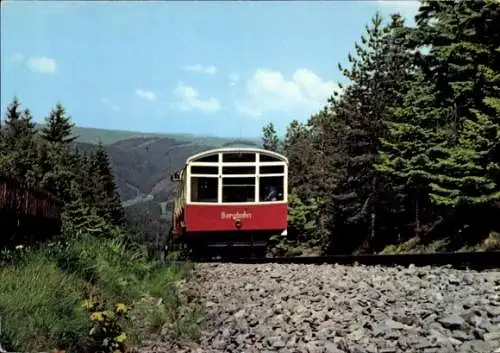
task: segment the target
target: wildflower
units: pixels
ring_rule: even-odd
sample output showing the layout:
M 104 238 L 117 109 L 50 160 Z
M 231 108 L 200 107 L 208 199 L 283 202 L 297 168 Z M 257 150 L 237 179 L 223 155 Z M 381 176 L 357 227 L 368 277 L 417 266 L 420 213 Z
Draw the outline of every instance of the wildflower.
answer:
M 90 309 L 94 306 L 93 302 L 87 299 L 86 299 L 83 304 L 82 306 L 83 308 L 88 310 Z
M 94 321 L 103 321 L 104 319 L 104 312 L 95 312 L 91 314 L 91 319 Z
M 22 245 L 18 245 L 14 248 L 17 250 L 21 250 L 25 247 Z
M 122 303 L 118 303 L 116 306 L 116 312 L 119 313 L 124 313 L 128 310 L 127 309 L 126 305 Z
M 125 341 L 127 337 L 125 333 L 123 332 L 115 338 L 116 342 L 121 343 L 123 343 Z

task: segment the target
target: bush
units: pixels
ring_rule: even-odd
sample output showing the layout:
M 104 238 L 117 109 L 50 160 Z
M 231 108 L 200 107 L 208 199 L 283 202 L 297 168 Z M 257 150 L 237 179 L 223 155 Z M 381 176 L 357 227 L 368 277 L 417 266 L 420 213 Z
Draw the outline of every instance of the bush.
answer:
M 325 245 L 327 237 L 321 231 L 321 210 L 325 202 L 318 198 L 309 200 L 308 202 L 304 202 L 298 195 L 293 192 L 288 197 L 289 212 L 288 215 L 288 235 L 276 235 L 271 238 L 271 253 L 275 256 L 297 256 L 301 255 L 303 251 L 300 247 L 321 247 Z

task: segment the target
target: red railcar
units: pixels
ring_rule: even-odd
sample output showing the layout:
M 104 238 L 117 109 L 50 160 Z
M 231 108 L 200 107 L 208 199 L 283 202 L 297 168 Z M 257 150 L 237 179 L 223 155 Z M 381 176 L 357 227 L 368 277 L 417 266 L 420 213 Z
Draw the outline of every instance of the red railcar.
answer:
M 287 204 L 288 160 L 281 154 L 258 148 L 237 148 L 233 147 L 209 150 L 195 155 L 187 159 L 185 167 L 172 179 L 178 181 L 177 196 L 174 204 L 172 224 L 172 239 L 186 243 L 193 249 L 199 249 L 205 246 L 211 247 L 242 246 L 265 247 L 270 236 L 287 233 L 288 208 Z

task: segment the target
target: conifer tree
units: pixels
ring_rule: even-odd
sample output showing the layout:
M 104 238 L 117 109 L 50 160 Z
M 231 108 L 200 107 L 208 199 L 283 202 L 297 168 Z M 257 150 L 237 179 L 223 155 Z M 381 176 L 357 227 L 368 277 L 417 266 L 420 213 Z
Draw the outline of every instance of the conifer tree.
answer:
M 66 112 L 64 108 L 61 103 L 57 103 L 55 107 L 51 111 L 49 115 L 45 120 L 46 124 L 41 130 L 41 137 L 45 140 L 50 143 L 59 143 L 68 144 L 72 142 L 79 137 L 72 135 L 72 130 L 74 126 L 69 116 L 66 116 Z
M 19 129 L 19 122 L 21 118 L 21 104 L 17 97 L 14 97 L 12 102 L 8 106 L 5 114 L 3 132 L 5 139 L 6 148 L 13 150 L 18 136 L 20 136 Z M 2 152 L 7 152 L 7 149 Z
M 110 221 L 113 225 L 121 225 L 124 221 L 124 213 L 119 194 L 118 193 L 113 173 L 111 169 L 109 158 L 102 144 L 99 144 L 98 148 L 93 157 L 91 169 L 95 174 L 93 179 L 94 183 L 94 191 L 95 205 L 99 215 Z
M 269 123 L 263 127 L 262 132 L 263 130 L 263 136 L 262 140 L 264 149 L 271 150 L 269 151 L 279 152 L 280 146 L 280 142 L 275 128 L 273 123 L 271 122 Z
M 313 151 L 309 148 L 310 144 L 309 136 L 307 128 L 304 124 L 294 119 L 287 128 L 286 134 L 283 143 L 283 152 L 289 160 L 289 185 L 290 191 L 296 191 L 299 196 L 304 199 L 312 196 L 310 190 L 309 179 L 312 167 L 312 155 Z
M 389 132 L 386 136 L 381 138 L 381 146 L 379 150 L 379 159 L 375 166 L 379 172 L 392 178 L 395 184 L 403 186 L 406 197 L 403 203 L 404 210 L 413 211 L 413 215 L 407 214 L 408 217 L 413 218 L 414 235 L 418 235 L 420 231 L 422 214 L 428 206 L 427 197 L 432 177 L 429 173 L 434 157 L 432 146 L 443 142 L 442 138 L 436 131 L 436 118 L 432 112 L 432 98 L 429 94 L 430 88 L 421 74 L 415 74 L 413 83 L 400 106 L 392 108 L 392 113 L 387 121 Z M 404 218 L 405 222 L 410 219 Z
M 5 148 L 0 153 L 1 158 L 0 167 L 5 173 L 25 180 L 31 185 L 35 186 L 37 177 L 36 168 L 39 164 L 36 155 L 35 137 L 37 133 L 31 113 L 28 109 L 21 110 L 21 105 L 16 96 L 9 105 L 6 112 L 3 130 L 3 143 Z
M 430 47 L 429 53 L 420 57 L 422 66 L 428 81 L 432 83 L 433 90 L 431 94 L 432 99 L 433 115 L 439 118 L 439 132 L 444 142 L 439 141 L 432 146 L 436 159 L 429 171 L 432 177 L 430 198 L 435 204 L 453 208 L 463 205 L 481 205 L 499 197 L 500 187 L 491 177 L 491 173 L 498 169 L 498 160 L 492 160 L 500 135 L 500 120 L 498 106 L 500 87 L 499 71 L 500 63 L 500 27 L 498 23 L 500 16 L 500 7 L 497 2 L 485 0 L 473 2 L 464 1 L 450 2 L 424 1 L 417 17 L 418 27 L 413 35 L 423 44 Z
M 390 113 L 390 108 L 395 105 L 404 90 L 404 83 L 407 79 L 408 69 L 405 52 L 401 42 L 400 33 L 403 29 L 403 19 L 398 15 L 393 15 L 389 25 L 383 27 L 381 15 L 377 13 L 373 18 L 370 27 L 366 26 L 366 33 L 361 38 L 362 45 L 355 43 L 356 56 L 349 54 L 348 59 L 351 65 L 350 69 L 341 69 L 351 83 L 345 90 L 341 98 L 331 102 L 333 110 L 341 130 L 343 152 L 345 173 L 334 198 L 332 200 L 338 213 L 336 228 L 341 232 L 355 233 L 363 236 L 368 234 L 369 242 L 373 240 L 381 223 L 377 218 L 389 206 L 383 202 L 383 193 L 390 188 L 385 180 L 379 176 L 374 167 L 377 160 L 381 137 L 387 132 L 384 123 Z M 354 244 L 359 243 L 355 238 L 350 237 Z

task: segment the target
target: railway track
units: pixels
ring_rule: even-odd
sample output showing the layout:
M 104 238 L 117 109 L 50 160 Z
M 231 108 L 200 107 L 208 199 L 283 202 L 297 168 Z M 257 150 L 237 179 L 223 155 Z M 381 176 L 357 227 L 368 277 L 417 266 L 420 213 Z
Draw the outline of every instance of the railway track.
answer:
M 500 269 L 500 251 L 494 251 L 490 252 L 472 252 L 438 253 L 404 254 L 378 255 L 340 255 L 305 257 L 242 257 L 228 256 L 224 257 L 200 259 L 194 260 L 195 263 L 230 263 L 253 264 L 275 263 L 282 264 L 314 264 L 367 265 L 372 266 L 376 265 L 385 266 L 407 266 L 412 265 L 420 267 L 423 266 L 448 266 L 454 268 L 467 268 L 479 270 Z

